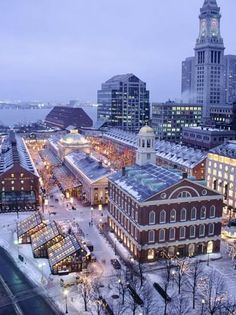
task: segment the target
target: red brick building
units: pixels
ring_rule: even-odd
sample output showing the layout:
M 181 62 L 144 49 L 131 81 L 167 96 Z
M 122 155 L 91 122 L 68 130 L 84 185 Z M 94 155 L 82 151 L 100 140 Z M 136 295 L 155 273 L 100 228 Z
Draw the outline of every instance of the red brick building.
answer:
M 175 170 L 171 170 L 158 166 L 153 163 L 155 151 L 151 141 L 155 136 L 150 127 L 144 127 L 140 130 L 139 137 L 139 146 L 137 152 L 136 164 L 112 175 L 109 179 L 109 211 L 108 218 L 110 229 L 113 230 L 117 238 L 120 239 L 130 252 L 133 257 L 142 261 L 154 261 L 162 257 L 163 253 L 167 253 L 171 256 L 175 256 L 178 252 L 180 256 L 192 256 L 200 254 L 216 252 L 220 252 L 220 242 L 222 207 L 222 196 L 216 192 L 205 187 L 196 182 L 189 180 L 186 173 L 181 174 Z
M 17 137 L 12 133 L 2 144 L 0 150 L 0 212 L 14 212 L 23 211 L 36 210 L 39 204 L 39 176 L 37 171 L 31 158 L 23 138 Z

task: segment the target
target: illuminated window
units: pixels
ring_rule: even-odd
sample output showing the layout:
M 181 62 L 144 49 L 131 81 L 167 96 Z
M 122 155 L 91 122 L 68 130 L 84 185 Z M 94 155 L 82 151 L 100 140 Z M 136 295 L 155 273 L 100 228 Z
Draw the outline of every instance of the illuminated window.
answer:
M 172 209 L 170 215 L 170 222 L 176 222 L 176 210 L 174 209 Z
M 15 188 L 14 187 L 13 185 L 11 188 L 13 192 Z
M 147 256 L 148 260 L 153 260 L 155 256 L 155 253 L 153 249 L 149 249 L 148 251 L 148 255 Z
M 14 184 L 14 181 L 11 181 L 11 184 Z
M 11 175 L 12 179 L 14 176 L 13 172 Z
M 209 254 L 213 252 L 213 242 L 211 241 L 209 241 L 207 245 L 207 253 Z

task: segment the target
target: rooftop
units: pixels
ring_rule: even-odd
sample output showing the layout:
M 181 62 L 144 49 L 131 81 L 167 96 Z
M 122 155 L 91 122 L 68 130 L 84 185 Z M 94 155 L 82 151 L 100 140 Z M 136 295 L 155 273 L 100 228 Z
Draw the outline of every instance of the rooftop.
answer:
M 41 230 L 35 233 L 31 236 L 32 246 L 33 250 L 34 250 L 41 246 L 45 244 L 49 241 L 61 234 L 60 233 L 59 230 L 55 221 L 53 221 L 53 222 L 48 225 L 47 225 L 41 229 Z
M 68 235 L 61 241 L 50 247 L 49 246 L 48 253 L 49 263 L 51 267 L 58 263 L 69 256 L 74 254 L 80 250 L 81 248 L 80 244 L 79 243 L 74 235 Z
M 94 182 L 98 180 L 103 177 L 108 176 L 112 172 L 110 168 L 103 166 L 102 162 L 101 162 L 94 158 L 82 152 L 72 152 L 65 157 L 65 161 L 69 162 L 72 165 L 85 175 L 90 181 Z
M 214 132 L 221 133 L 235 133 L 235 131 L 231 130 L 219 129 L 210 127 L 193 126 L 189 127 L 185 127 L 182 129 L 190 131 L 192 130 L 203 131 L 210 133 Z
M 227 157 L 231 158 L 236 159 L 236 141 L 232 140 L 230 140 L 225 143 L 210 150 L 210 153 L 212 153 Z
M 135 165 L 126 168 L 125 175 L 122 175 L 122 171 L 114 174 L 109 177 L 112 182 L 119 186 L 129 194 L 133 197 L 139 201 L 144 201 L 148 199 L 157 193 L 179 182 L 182 178 L 182 174 L 176 170 L 172 170 L 166 169 L 162 167 L 150 164 L 143 166 L 139 166 L 135 164 Z
M 42 214 L 38 211 L 36 212 L 25 219 L 17 223 L 17 231 L 18 237 L 24 234 L 30 230 L 37 226 L 43 222 L 43 218 Z

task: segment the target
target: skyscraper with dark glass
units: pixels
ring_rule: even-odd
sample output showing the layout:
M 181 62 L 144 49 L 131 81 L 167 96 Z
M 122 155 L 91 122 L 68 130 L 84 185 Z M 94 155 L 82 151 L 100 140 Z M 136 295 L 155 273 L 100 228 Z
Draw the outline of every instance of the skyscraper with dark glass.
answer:
M 144 125 L 149 122 L 150 117 L 150 113 L 149 92 L 146 88 L 146 84 L 133 74 L 124 74 L 122 75 L 116 75 L 102 84 L 102 88 L 97 92 L 98 110 L 98 119 L 106 119 L 108 126 L 122 128 L 120 129 L 131 131 L 137 131 Z

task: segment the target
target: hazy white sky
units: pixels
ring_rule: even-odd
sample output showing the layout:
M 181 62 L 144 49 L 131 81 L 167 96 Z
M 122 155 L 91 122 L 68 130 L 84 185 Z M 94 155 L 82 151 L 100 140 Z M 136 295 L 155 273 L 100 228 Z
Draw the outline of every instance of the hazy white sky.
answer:
M 67 100 L 71 99 L 92 100 L 96 101 L 96 93 L 102 83 L 114 75 L 132 72 L 146 82 L 153 101 L 164 101 L 169 98 L 174 99 L 180 97 L 181 62 L 185 57 L 193 55 L 193 49 L 198 33 L 198 20 L 199 10 L 204 1 L 199 0 L 30 0 L 0 0 L 0 99 L 16 99 Z M 236 21 L 235 17 L 236 7 L 236 0 L 218 0 L 222 15 L 221 31 L 226 48 L 226 53 L 236 54 Z

